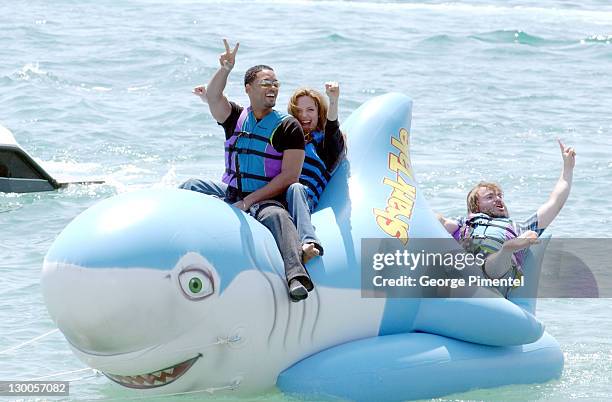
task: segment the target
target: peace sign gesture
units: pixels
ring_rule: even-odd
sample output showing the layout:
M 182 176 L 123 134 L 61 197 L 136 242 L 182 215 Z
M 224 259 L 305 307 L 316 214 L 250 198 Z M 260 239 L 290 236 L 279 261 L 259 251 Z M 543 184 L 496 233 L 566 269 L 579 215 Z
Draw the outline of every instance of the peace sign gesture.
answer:
M 573 147 L 567 147 L 562 143 L 560 139 L 558 139 L 558 141 L 560 148 L 564 164 L 564 168 L 565 167 L 572 169 L 573 169 L 575 165 L 575 157 L 576 153 Z
M 233 50 L 234 51 L 230 50 L 229 43 L 228 45 L 227 39 L 223 39 L 224 44 L 225 48 L 225 53 L 222 53 L 219 57 L 220 66 L 228 71 L 230 71 L 233 69 L 235 61 L 235 57 L 239 47 L 239 42 L 237 42 Z

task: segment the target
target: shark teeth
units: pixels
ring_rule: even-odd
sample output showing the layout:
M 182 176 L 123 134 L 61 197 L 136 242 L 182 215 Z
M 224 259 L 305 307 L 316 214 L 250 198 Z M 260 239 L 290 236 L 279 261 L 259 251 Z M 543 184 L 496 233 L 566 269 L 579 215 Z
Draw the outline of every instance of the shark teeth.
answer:
M 198 356 L 164 369 L 149 373 L 130 376 L 105 373 L 103 374 L 116 383 L 129 388 L 145 389 L 163 386 L 171 383 L 183 375 L 196 361 L 201 355 Z

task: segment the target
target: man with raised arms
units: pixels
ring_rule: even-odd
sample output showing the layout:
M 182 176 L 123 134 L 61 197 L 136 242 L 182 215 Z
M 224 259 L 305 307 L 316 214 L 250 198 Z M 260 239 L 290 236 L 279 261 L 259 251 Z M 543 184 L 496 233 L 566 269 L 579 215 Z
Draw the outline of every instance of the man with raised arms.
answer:
M 228 43 L 224 38 L 225 52 L 219 56 L 220 67 L 211 79 L 206 90 L 202 87 L 197 87 L 194 92 L 206 99 L 212 116 L 225 130 L 225 172 L 221 182 L 205 179 L 191 179 L 181 185 L 182 188 L 216 196 L 251 214 L 272 232 L 282 257 L 291 300 L 298 301 L 306 298 L 314 286 L 302 262 L 300 241 L 297 231 L 284 206 L 285 192 L 289 185 L 298 182 L 304 159 L 304 136 L 302 128 L 296 119 L 274 110 L 280 84 L 272 68 L 265 65 L 258 65 L 248 69 L 244 78 L 245 89 L 251 104 L 247 109 L 227 100 L 223 93 L 229 75 L 234 66 L 239 43 L 231 50 Z
M 483 269 L 485 277 L 493 279 L 501 278 L 518 279 L 522 276 L 522 267 L 525 251 L 530 245 L 538 243 L 538 237 L 556 217 L 564 205 L 569 195 L 572 183 L 576 152 L 572 147 L 566 147 L 558 140 L 563 162 L 561 175 L 548 199 L 537 211 L 524 221 L 520 222 L 510 219 L 508 211 L 503 199 L 503 193 L 500 187 L 495 183 L 483 182 L 478 183 L 469 193 L 467 197 L 468 216 L 455 219 L 448 219 L 438 214 L 438 218 L 445 228 L 454 238 L 462 243 L 471 252 L 482 252 L 487 256 Z M 503 296 L 507 298 L 512 288 L 498 289 Z

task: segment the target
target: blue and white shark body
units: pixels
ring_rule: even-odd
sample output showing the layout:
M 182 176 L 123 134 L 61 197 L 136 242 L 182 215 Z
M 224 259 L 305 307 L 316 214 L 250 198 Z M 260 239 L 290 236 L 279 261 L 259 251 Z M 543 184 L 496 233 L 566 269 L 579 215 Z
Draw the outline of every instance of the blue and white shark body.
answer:
M 559 375 L 564 361 L 555 340 L 544 334 L 543 326 L 530 312 L 502 298 L 462 299 L 364 298 L 361 289 L 361 239 L 387 237 L 404 227 L 409 238 L 448 237 L 428 208 L 414 181 L 407 148 L 398 153 L 398 139 L 407 146 L 412 102 L 404 95 L 390 94 L 363 104 L 342 127 L 348 134 L 348 154 L 328 186 L 312 219 L 327 253 L 307 265 L 316 288 L 304 302 L 292 303 L 288 299 L 282 260 L 270 232 L 254 219 L 218 199 L 185 190 L 148 190 L 120 195 L 99 203 L 76 218 L 58 237 L 44 261 L 43 291 L 50 314 L 81 360 L 124 386 L 165 393 L 206 389 L 242 393 L 260 392 L 277 384 L 283 391 L 307 394 L 323 394 L 363 400 L 396 400 L 434 396 L 480 386 L 484 387 L 519 382 L 544 381 Z M 438 371 L 451 374 L 451 379 L 422 378 Z M 405 212 L 407 196 L 413 196 L 409 215 Z M 522 374 L 513 374 L 513 362 L 523 367 Z M 471 363 L 457 364 L 454 354 Z M 416 192 L 404 194 L 409 185 Z

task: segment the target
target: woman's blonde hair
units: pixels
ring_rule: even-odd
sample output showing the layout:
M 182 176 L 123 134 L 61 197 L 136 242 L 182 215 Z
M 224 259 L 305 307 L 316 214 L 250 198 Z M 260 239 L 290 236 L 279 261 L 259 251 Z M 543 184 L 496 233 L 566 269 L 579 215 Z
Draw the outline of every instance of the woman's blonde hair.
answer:
M 316 131 L 324 131 L 327 113 L 328 108 L 327 103 L 323 95 L 319 92 L 313 89 L 304 87 L 302 88 L 298 88 L 292 95 L 289 101 L 288 106 L 288 113 L 297 118 L 298 118 L 298 114 L 297 103 L 298 98 L 303 96 L 307 96 L 313 99 L 318 111 L 318 121 L 316 127 Z

